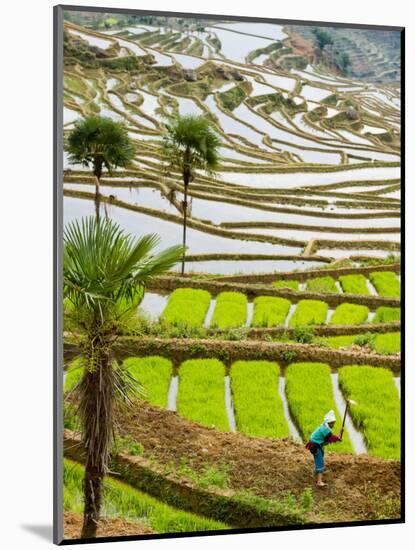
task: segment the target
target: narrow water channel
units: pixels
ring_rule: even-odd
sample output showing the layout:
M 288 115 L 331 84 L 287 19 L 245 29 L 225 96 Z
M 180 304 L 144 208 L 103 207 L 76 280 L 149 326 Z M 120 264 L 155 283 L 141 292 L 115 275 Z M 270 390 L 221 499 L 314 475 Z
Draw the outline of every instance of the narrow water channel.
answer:
M 209 306 L 203 325 L 206 329 L 207 328 L 210 326 L 215 308 L 216 306 L 216 299 L 212 299 Z
M 285 391 L 285 378 L 280 375 L 278 383 L 278 391 L 282 401 L 283 407 L 284 416 L 288 425 L 290 435 L 293 440 L 299 443 L 302 443 L 302 439 L 300 434 L 292 418 L 290 413 Z
M 172 376 L 168 392 L 168 402 L 167 409 L 170 411 L 176 411 L 177 409 L 177 397 L 179 380 L 179 376 L 175 375 L 177 376 Z
M 329 324 L 332 316 L 335 310 L 333 309 L 328 309 L 326 320 L 326 324 Z
M 293 315 L 296 308 L 296 304 L 291 304 L 290 307 L 288 314 L 285 320 L 284 325 L 286 327 L 288 327 L 289 321 L 292 315 Z
M 347 430 L 355 452 L 357 454 L 366 454 L 367 450 L 363 435 L 355 427 L 349 414 L 347 414 L 346 419 L 345 426 Z M 334 398 L 336 405 L 341 416 L 337 422 L 340 430 L 346 404 L 346 402 L 341 391 L 339 386 L 338 373 L 332 373 L 331 376 Z
M 371 282 L 367 277 L 366 280 L 366 284 L 370 294 L 375 296 L 379 295 L 378 294 L 375 288 Z
M 399 397 L 400 399 L 401 397 L 401 377 L 394 377 L 394 382 L 398 391 Z
M 254 303 L 252 302 L 248 302 L 247 307 L 247 316 L 246 320 L 245 327 L 250 327 L 252 322 L 254 310 Z
M 236 422 L 233 405 L 231 391 L 230 376 L 226 375 L 224 379 L 225 389 L 225 406 L 228 418 L 229 424 L 229 428 L 231 432 L 237 432 L 236 426 Z

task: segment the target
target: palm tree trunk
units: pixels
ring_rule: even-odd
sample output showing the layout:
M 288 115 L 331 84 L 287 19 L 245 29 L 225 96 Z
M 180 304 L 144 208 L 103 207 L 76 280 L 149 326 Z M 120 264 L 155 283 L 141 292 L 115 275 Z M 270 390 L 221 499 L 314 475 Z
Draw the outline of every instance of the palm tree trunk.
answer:
M 181 275 L 184 275 L 185 267 L 185 258 L 186 250 L 185 252 L 186 242 L 187 219 L 187 205 L 188 187 L 189 181 L 185 175 L 184 182 L 184 190 L 183 213 L 183 237 L 182 241 L 183 247 L 182 259 L 181 270 Z
M 103 346 L 98 351 L 95 343 L 94 352 L 94 366 L 92 370 L 86 370 L 81 382 L 81 391 L 80 414 L 83 426 L 83 441 L 86 455 L 84 480 L 83 484 L 84 492 L 84 513 L 81 538 L 92 538 L 96 537 L 103 497 L 103 482 L 108 466 L 113 438 L 113 411 L 114 389 L 114 375 L 110 353 L 107 346 Z
M 100 218 L 100 204 L 101 200 L 100 189 L 100 180 L 98 176 L 95 176 L 95 207 L 96 219 L 99 224 Z

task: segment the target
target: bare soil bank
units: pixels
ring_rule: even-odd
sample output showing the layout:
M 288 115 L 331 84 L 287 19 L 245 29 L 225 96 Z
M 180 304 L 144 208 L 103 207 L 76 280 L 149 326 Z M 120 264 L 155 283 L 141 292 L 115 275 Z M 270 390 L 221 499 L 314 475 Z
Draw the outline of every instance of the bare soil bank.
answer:
M 119 417 L 120 430 L 124 434 L 128 434 L 144 445 L 145 455 L 165 464 L 172 461 L 178 465 L 185 457 L 196 471 L 207 463 L 211 465 L 227 464 L 230 475 L 230 489 L 237 491 L 247 489 L 266 498 L 281 498 L 290 492 L 299 496 L 307 487 L 313 487 L 314 505 L 309 522 L 321 522 L 350 521 L 400 517 L 400 490 L 401 464 L 397 461 L 379 459 L 365 455 L 337 454 L 328 454 L 326 462 L 327 467 L 326 478 L 328 486 L 322 490 L 314 488 L 312 455 L 302 446 L 288 439 L 282 440 L 247 437 L 241 434 L 224 433 L 198 425 L 182 418 L 175 413 L 143 404 Z
M 97 537 L 122 536 L 134 535 L 153 534 L 153 530 L 138 523 L 128 522 L 119 518 L 101 519 L 98 528 Z M 81 537 L 82 523 L 83 520 L 81 516 L 71 512 L 64 512 L 64 539 L 76 539 Z

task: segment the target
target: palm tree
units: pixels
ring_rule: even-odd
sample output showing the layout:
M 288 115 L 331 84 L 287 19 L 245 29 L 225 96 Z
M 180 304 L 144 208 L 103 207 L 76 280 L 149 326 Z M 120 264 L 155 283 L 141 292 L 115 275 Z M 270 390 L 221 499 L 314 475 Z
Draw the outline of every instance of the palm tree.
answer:
M 107 470 L 114 437 L 114 405 L 116 400 L 127 396 L 123 389 L 129 381 L 124 371 L 113 360 L 113 347 L 125 317 L 143 299 L 146 281 L 170 269 L 181 259 L 182 246 L 173 246 L 155 255 L 151 253 L 159 241 L 159 237 L 153 234 L 135 238 L 125 233 L 111 220 L 97 221 L 94 216 L 70 223 L 64 230 L 64 265 L 63 270 L 64 296 L 74 311 L 76 326 L 83 335 L 82 354 L 83 372 L 79 382 L 72 392 L 77 407 L 81 428 L 85 457 L 83 538 L 95 537 L 102 502 L 103 480 Z
M 110 174 L 114 168 L 127 166 L 134 157 L 135 152 L 127 130 L 124 125 L 109 118 L 98 116 L 92 116 L 75 121 L 75 126 L 66 140 L 66 149 L 69 154 L 69 162 L 73 164 L 81 164 L 88 167 L 92 166 L 92 170 L 95 177 L 95 207 L 97 221 L 100 217 L 100 180 L 104 166 Z
M 162 146 L 164 155 L 172 168 L 179 170 L 182 176 L 184 185 L 183 218 L 183 252 L 181 274 L 184 275 L 187 219 L 187 200 L 189 183 L 194 180 L 197 169 L 205 171 L 211 177 L 219 168 L 219 149 L 221 142 L 219 136 L 215 133 L 209 120 L 201 115 L 189 114 L 177 117 L 167 124 Z

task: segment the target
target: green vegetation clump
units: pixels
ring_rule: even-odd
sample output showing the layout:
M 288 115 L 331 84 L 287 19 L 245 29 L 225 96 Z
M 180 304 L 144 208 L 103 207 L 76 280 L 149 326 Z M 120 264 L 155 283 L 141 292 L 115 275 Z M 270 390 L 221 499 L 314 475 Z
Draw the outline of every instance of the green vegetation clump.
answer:
M 240 105 L 244 100 L 247 96 L 246 92 L 243 86 L 239 85 L 226 91 L 227 92 L 218 93 L 217 96 L 222 106 L 227 110 L 232 111 Z
M 333 39 L 330 33 L 323 29 L 317 27 L 312 30 L 312 34 L 314 35 L 316 44 L 320 50 L 323 50 L 325 46 L 334 44 L 333 43 Z
M 197 289 L 180 288 L 173 291 L 169 297 L 168 303 L 161 316 L 162 320 L 177 326 L 201 327 L 203 323 L 210 304 L 211 296 L 209 292 L 205 290 Z
M 294 100 L 290 97 L 286 97 L 281 93 L 272 93 L 270 94 L 265 94 L 258 96 L 250 97 L 247 101 L 251 107 L 255 107 L 261 104 L 265 104 L 263 108 L 267 114 L 269 114 L 276 110 L 280 110 L 284 109 L 288 114 L 292 115 L 297 112 L 305 110 L 304 104 L 297 105 Z
M 123 482 L 107 477 L 104 481 L 104 501 L 102 511 L 102 517 L 111 518 L 121 518 L 129 522 L 137 521 L 148 526 L 158 533 L 191 532 L 228 529 L 226 524 L 191 513 L 176 509 L 155 499 Z M 83 515 L 82 481 L 84 474 L 84 468 L 77 463 L 64 458 L 64 510 Z
M 253 507 L 259 512 L 265 513 L 270 511 L 286 517 L 295 518 L 295 524 L 306 524 L 308 514 L 311 510 L 314 503 L 314 499 L 312 489 L 308 487 L 300 495 L 296 496 L 290 492 L 276 499 L 268 499 L 258 495 L 247 489 L 238 492 L 234 497 L 240 503 L 247 506 Z
M 380 334 L 376 335 L 375 344 L 375 348 L 378 353 L 387 355 L 388 354 L 399 353 L 401 350 L 401 332 L 394 332 L 390 333 Z
M 401 289 L 400 281 L 395 273 L 390 271 L 386 271 L 384 272 L 376 272 L 370 273 L 369 278 L 379 295 L 383 296 L 400 297 Z
M 245 294 L 238 292 L 222 292 L 217 296 L 216 303 L 211 323 L 211 327 L 221 329 L 242 327 L 246 323 L 247 315 L 247 298 Z
M 350 407 L 350 413 L 356 426 L 363 431 L 367 444 L 369 454 L 388 459 L 400 460 L 400 402 L 398 392 L 394 382 L 392 372 L 387 369 L 359 365 L 339 368 L 339 380 L 340 386 L 346 398 L 355 400 L 357 404 Z
M 63 420 L 64 428 L 76 432 L 80 432 L 81 428 L 78 415 L 76 413 L 75 407 L 68 402 L 64 402 L 63 415 Z
M 282 401 L 278 392 L 278 382 L 280 371 L 278 363 L 266 361 L 236 361 L 231 368 L 230 376 L 237 430 L 251 436 L 284 438 L 289 436 L 288 426 L 284 417 Z
M 343 290 L 345 293 L 352 294 L 369 295 L 370 293 L 366 283 L 366 278 L 361 274 L 354 275 L 345 275 L 338 277 Z
M 187 477 L 193 481 L 195 485 L 201 488 L 217 487 L 221 489 L 227 489 L 229 484 L 229 466 L 225 463 L 221 463 L 217 465 L 211 465 L 207 463 L 203 464 L 202 468 L 196 471 L 190 467 L 186 459 L 183 456 L 179 467 L 173 464 L 171 465 L 174 472 L 178 473 L 179 475 Z
M 116 456 L 119 452 L 126 452 L 133 456 L 144 456 L 144 445 L 141 443 L 135 440 L 130 436 L 125 436 L 121 437 L 116 437 L 114 445 L 112 452 L 112 456 Z
M 335 106 L 337 104 L 338 100 L 339 99 L 337 94 L 334 93 L 321 100 L 320 103 L 327 105 Z
M 325 415 L 330 409 L 334 410 L 338 420 L 337 425 L 339 431 L 341 422 L 339 412 L 335 404 L 329 366 L 322 363 L 295 363 L 288 366 L 285 373 L 286 387 L 286 392 L 290 410 L 296 422 L 304 441 L 308 441 L 311 434 L 322 422 Z M 352 452 L 352 446 L 347 432 L 344 433 L 343 441 L 329 447 L 330 450 L 342 452 Z
M 355 304 L 343 303 L 336 308 L 330 320 L 330 324 L 351 325 L 359 324 L 363 323 L 367 320 L 369 312 L 369 308 L 367 306 L 359 305 Z
M 375 350 L 375 346 L 376 334 L 368 332 L 368 333 L 363 334 L 355 336 L 353 343 L 357 345 L 358 346 L 363 347 L 367 346 Z
M 80 78 L 79 78 L 72 74 L 64 74 L 64 88 L 71 93 L 73 93 L 81 97 L 86 98 L 88 97 L 88 88 L 84 81 Z
M 356 335 L 341 335 L 339 336 L 332 336 L 320 338 L 318 341 L 325 345 L 329 346 L 329 347 L 338 349 L 341 348 L 346 348 L 352 346 L 355 342 Z
M 155 405 L 166 407 L 167 403 L 168 390 L 172 373 L 172 365 L 171 361 L 163 357 L 157 356 L 149 356 L 144 358 L 130 357 L 124 361 L 124 366 L 134 378 L 142 387 L 144 391 L 144 399 Z
M 179 375 L 179 386 L 177 400 L 177 409 L 180 414 L 189 419 L 204 425 L 215 428 L 221 431 L 229 431 L 229 424 L 225 407 L 225 388 L 224 384 L 225 368 L 222 362 L 216 359 L 196 359 L 186 361 L 180 366 Z
M 271 283 L 276 288 L 285 288 L 297 291 L 299 290 L 299 285 L 300 285 L 299 281 L 295 280 L 277 280 Z
M 71 363 L 65 372 L 64 393 L 70 392 L 78 383 L 81 378 L 83 371 L 84 363 L 82 358 L 78 356 L 78 358 L 71 362 Z
M 293 327 L 311 325 L 320 325 L 325 323 L 328 310 L 328 304 L 319 300 L 301 300 L 298 304 L 292 316 L 289 321 L 289 326 Z
M 330 293 L 338 293 L 339 291 L 335 283 L 335 280 L 330 276 L 324 276 L 313 279 L 308 280 L 307 283 L 306 290 L 311 292 Z
M 392 333 L 386 333 L 382 334 L 370 333 L 355 335 L 345 335 L 320 338 L 319 341 L 333 348 L 347 348 L 356 345 L 364 347 L 367 346 L 373 349 L 379 354 L 386 355 L 400 352 L 401 344 L 400 332 L 394 332 Z
M 141 59 L 144 61 L 150 60 L 150 56 L 144 56 L 141 58 L 134 55 L 127 56 L 100 60 L 99 65 L 105 67 L 106 69 L 120 71 L 127 71 L 129 72 L 139 70 L 143 66 Z
M 383 323 L 396 321 L 400 321 L 401 317 L 401 311 L 400 307 L 396 307 L 380 306 L 376 311 L 373 319 L 373 323 Z
M 284 298 L 277 297 L 259 296 L 254 299 L 254 309 L 252 322 L 252 326 L 257 327 L 271 327 L 281 325 L 283 325 L 288 314 L 291 305 L 290 301 Z
M 312 327 L 308 326 L 296 326 L 294 330 L 294 340 L 297 342 L 305 344 L 309 344 L 313 342 L 315 338 L 315 335 Z

